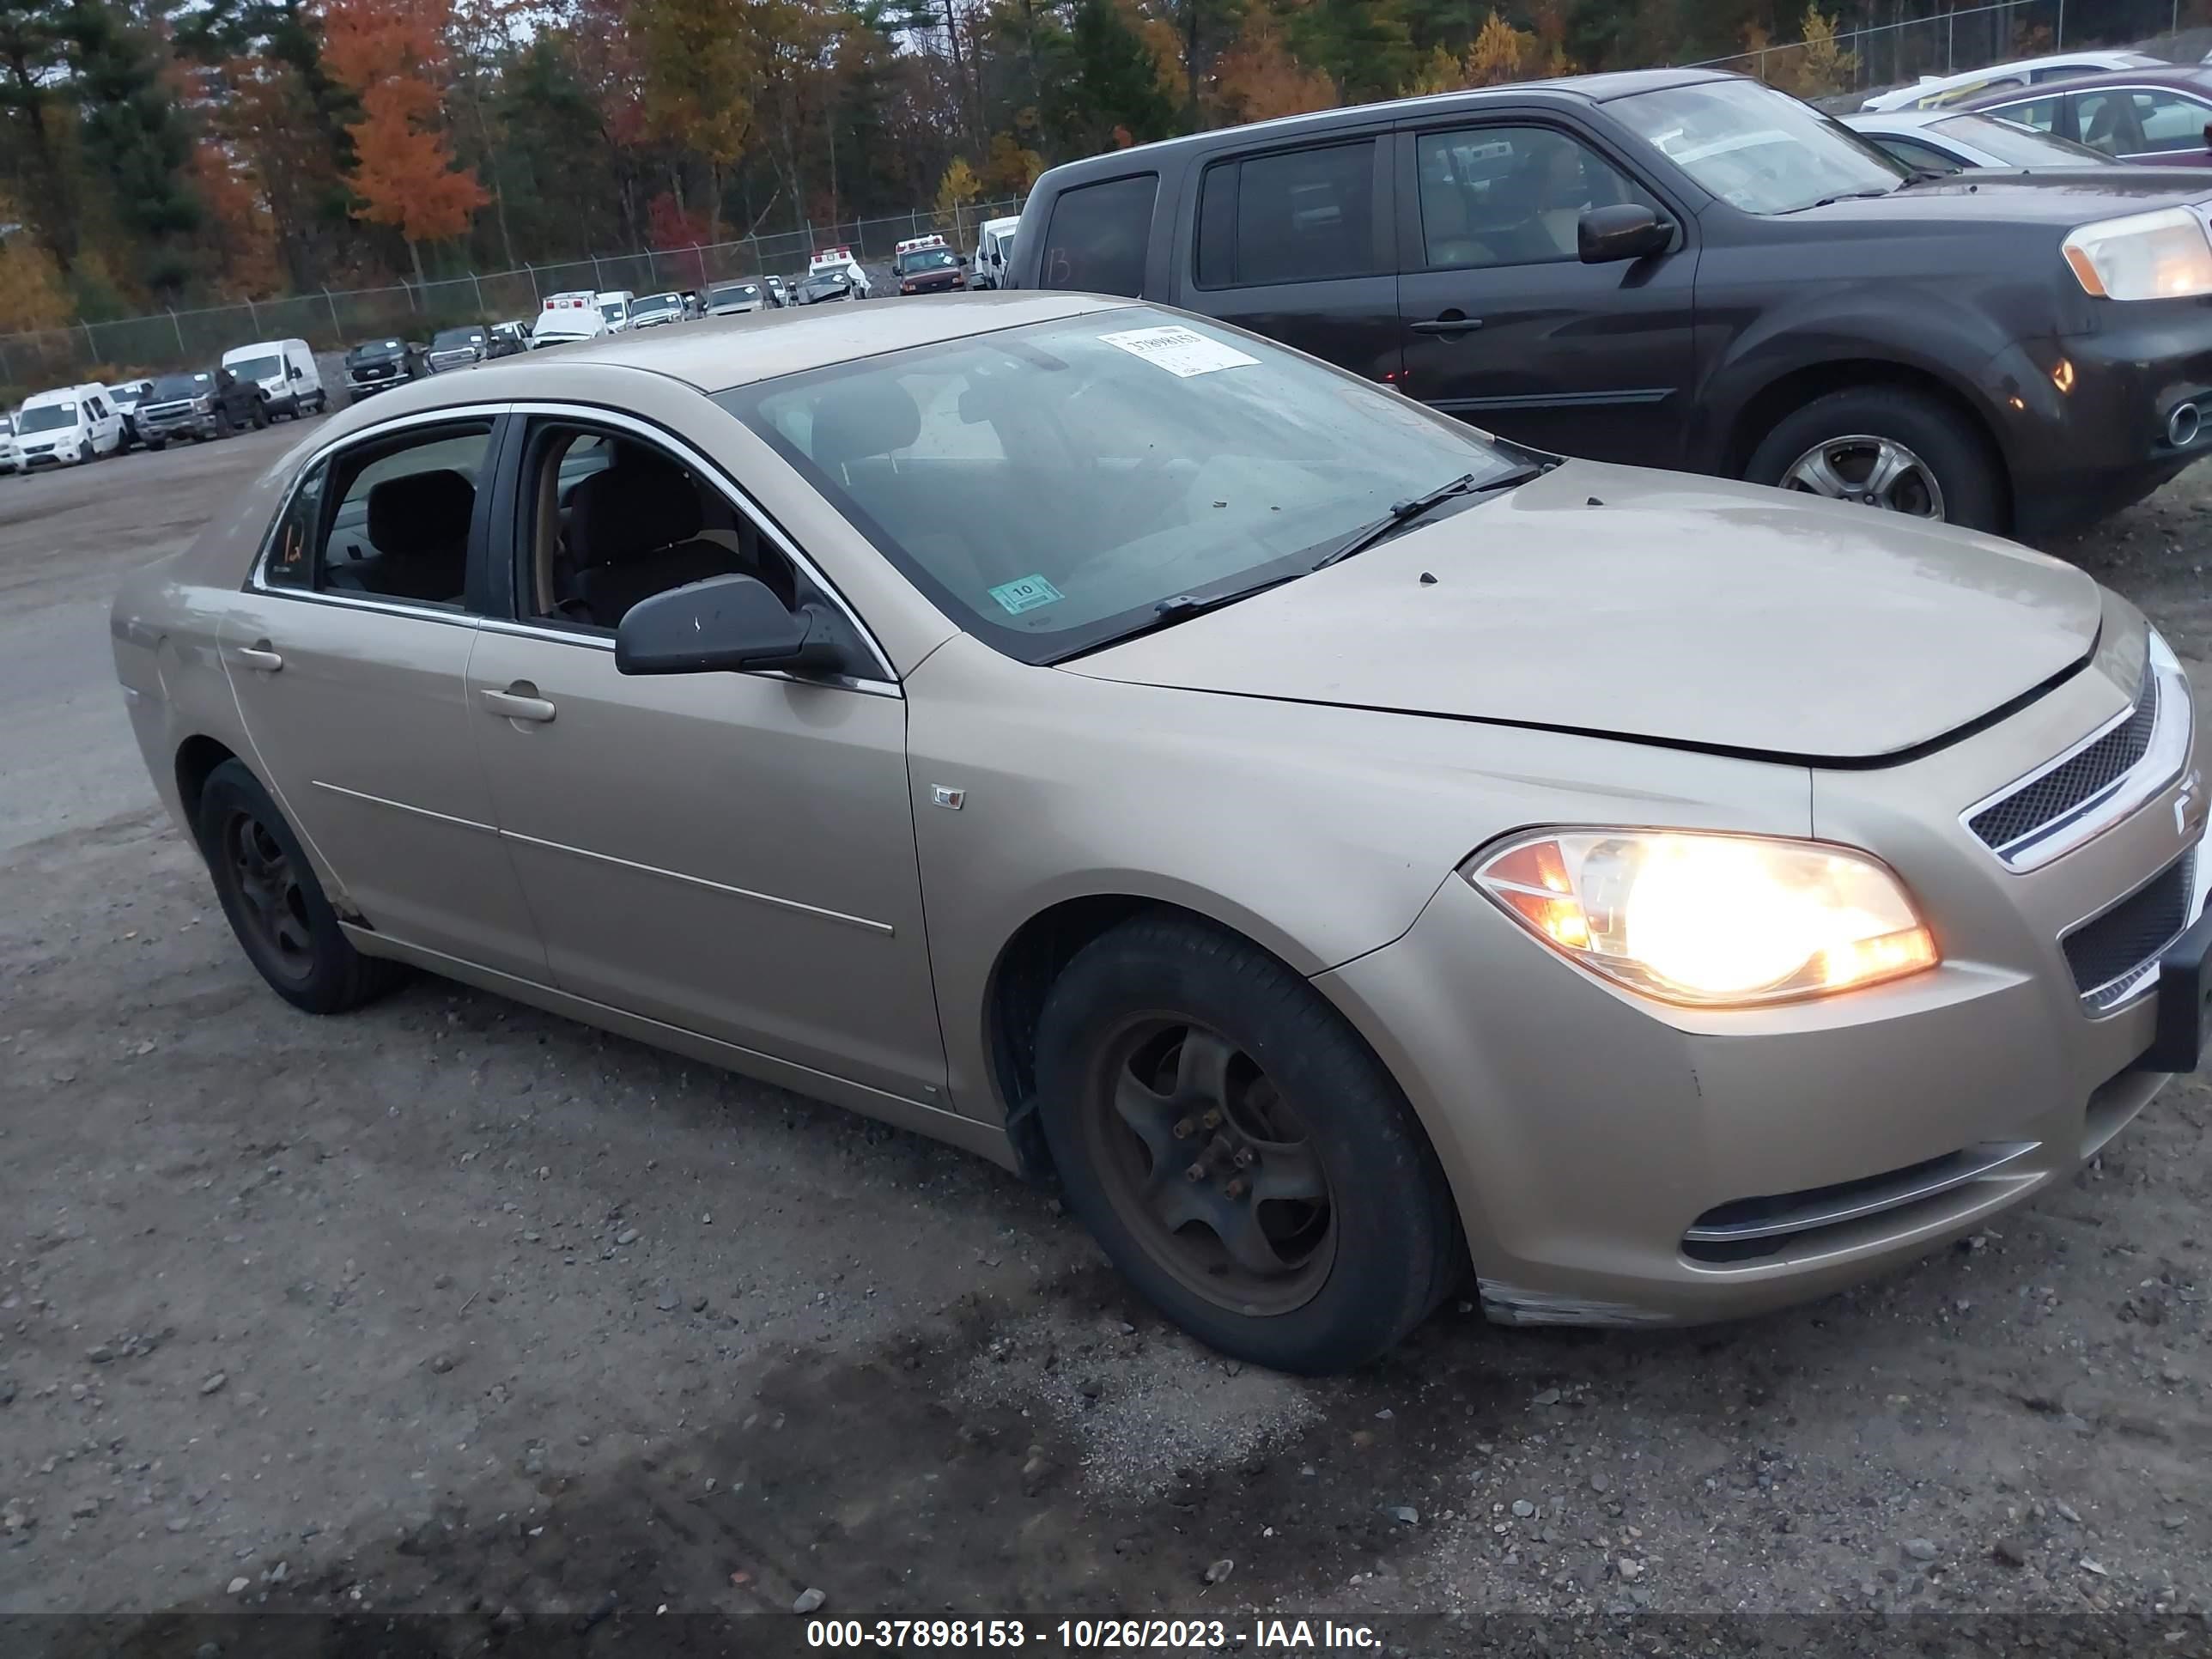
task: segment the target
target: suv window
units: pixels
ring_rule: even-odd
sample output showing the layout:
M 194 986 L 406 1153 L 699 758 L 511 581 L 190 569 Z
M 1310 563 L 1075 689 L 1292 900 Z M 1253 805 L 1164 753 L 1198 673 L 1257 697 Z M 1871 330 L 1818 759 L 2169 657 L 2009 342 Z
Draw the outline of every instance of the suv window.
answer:
M 1588 209 L 1649 199 L 1616 168 L 1579 141 L 1562 132 L 1541 128 L 1486 127 L 1419 136 L 1417 149 L 1424 241 L 1428 268 L 1522 264 L 1578 258 L 1577 222 Z
M 1996 106 L 1982 112 L 1996 116 L 2045 132 L 2054 132 L 2057 128 L 2060 98 L 2055 94 Z
M 793 609 L 800 595 L 794 567 L 720 489 L 661 447 L 629 434 L 556 418 L 532 422 L 522 477 L 530 526 L 521 542 L 528 568 L 520 573 L 521 615 L 552 625 L 611 631 L 630 607 L 647 598 L 690 583 L 732 574 L 755 576 Z
M 2126 93 L 2133 128 L 2129 147 L 2121 153 L 2131 155 L 2198 151 L 2207 149 L 2206 125 L 2212 118 L 2212 108 L 2186 94 L 2167 90 L 2143 89 Z M 2092 94 L 2084 94 L 2081 100 L 2085 133 L 2091 118 L 2089 109 Z
M 1266 284 L 1375 274 L 1382 268 L 1375 253 L 1374 139 L 1222 162 L 1208 169 L 1200 196 L 1199 283 L 1207 287 Z
M 2147 148 L 2137 115 L 2136 94 L 2124 89 L 2082 93 L 2075 97 L 2075 116 L 2081 143 L 2106 155 L 2118 155 L 2136 153 Z
M 463 605 L 477 484 L 489 452 L 491 422 L 477 421 L 408 432 L 401 437 L 368 441 L 324 462 L 302 483 L 278 526 L 264 573 L 268 585 L 359 597 L 383 597 L 411 604 L 459 608 Z
M 1148 173 L 1063 191 L 1054 202 L 1047 228 L 1040 279 L 1040 286 L 1137 297 L 1142 291 L 1158 175 Z

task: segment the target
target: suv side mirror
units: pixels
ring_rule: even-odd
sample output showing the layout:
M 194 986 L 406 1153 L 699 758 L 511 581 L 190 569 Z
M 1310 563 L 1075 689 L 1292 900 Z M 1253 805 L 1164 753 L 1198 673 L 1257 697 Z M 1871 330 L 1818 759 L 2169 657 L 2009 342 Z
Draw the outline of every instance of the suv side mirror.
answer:
M 621 674 L 642 675 L 764 669 L 829 672 L 843 666 L 843 654 L 833 639 L 828 617 L 819 606 L 805 605 L 791 611 L 756 577 L 732 574 L 707 579 L 641 599 L 623 616 L 616 633 L 616 666 Z
M 293 380 L 300 380 L 304 379 L 303 371 L 296 365 L 292 365 L 289 370 L 289 377 Z
M 1577 247 L 1580 261 L 1588 264 L 1612 263 L 1644 258 L 1665 252 L 1672 242 L 1674 226 L 1643 204 L 1621 204 L 1593 208 L 1582 214 L 1577 223 Z

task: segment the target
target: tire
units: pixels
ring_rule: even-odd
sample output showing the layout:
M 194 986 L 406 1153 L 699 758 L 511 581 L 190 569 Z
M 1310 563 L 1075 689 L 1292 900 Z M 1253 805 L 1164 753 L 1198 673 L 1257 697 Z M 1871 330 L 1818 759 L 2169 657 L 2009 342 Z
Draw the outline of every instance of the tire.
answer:
M 167 440 L 149 440 L 146 441 L 145 447 L 149 452 L 159 453 L 165 449 L 167 443 Z
M 227 439 L 231 436 L 235 429 L 231 422 L 227 409 L 218 406 L 216 416 L 214 434 L 216 440 Z
M 252 410 L 251 418 L 252 427 L 257 430 L 266 429 L 270 423 L 268 414 L 265 405 L 257 402 Z
M 303 1012 L 325 1015 L 349 1011 L 386 993 L 405 976 L 401 965 L 362 955 L 346 939 L 300 842 L 266 789 L 243 763 L 234 759 L 221 763 L 210 774 L 202 793 L 197 823 L 198 838 L 222 908 L 243 951 L 272 990 Z
M 1340 1013 L 1300 975 L 1249 940 L 1194 919 L 1161 915 L 1135 917 L 1099 937 L 1071 960 L 1049 993 L 1036 1036 L 1038 1118 L 1069 1204 L 1126 1279 L 1170 1320 L 1221 1352 L 1289 1372 L 1317 1376 L 1356 1367 L 1389 1350 L 1431 1311 L 1457 1279 L 1464 1255 L 1453 1202 L 1432 1149 L 1395 1081 Z M 1277 1188 L 1274 1200 L 1254 1196 L 1261 1184 Z
M 1924 393 L 1898 386 L 1870 386 L 1846 388 L 1819 397 L 1783 418 L 1754 450 L 1744 472 L 1748 481 L 1793 488 L 1786 477 L 1824 446 L 1861 436 L 1901 448 L 1917 465 L 1917 479 L 1909 471 L 1892 495 L 1903 509 L 1982 531 L 2002 531 L 2008 517 L 2002 468 L 1987 440 L 1966 416 Z M 1869 482 L 1871 471 L 1856 458 L 1874 456 L 1873 446 L 1849 445 L 1836 453 L 1843 463 L 1830 472 L 1846 484 Z M 1923 487 L 1931 478 L 1934 492 Z

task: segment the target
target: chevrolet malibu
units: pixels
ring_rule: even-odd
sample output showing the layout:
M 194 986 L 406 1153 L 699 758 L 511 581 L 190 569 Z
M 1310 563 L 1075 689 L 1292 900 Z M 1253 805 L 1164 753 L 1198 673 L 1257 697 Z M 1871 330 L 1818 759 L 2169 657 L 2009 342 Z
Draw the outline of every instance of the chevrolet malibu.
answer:
M 199 849 L 246 959 L 299 1009 L 334 1015 L 427 970 L 848 1106 L 1051 1180 L 1141 1293 L 1219 1350 L 1297 1372 L 1346 1368 L 1390 1347 L 1469 1273 L 1498 1322 L 1627 1326 L 1728 1317 L 1815 1295 L 1920 1255 L 2069 1176 L 2198 1057 L 2204 996 L 2205 792 L 2185 674 L 2139 612 L 2073 568 L 1984 535 L 1763 488 L 1572 460 L 1514 446 L 1255 336 L 1151 305 L 1017 292 L 652 332 L 397 390 L 314 432 L 190 549 L 134 576 L 112 611 L 117 669 L 154 781 Z

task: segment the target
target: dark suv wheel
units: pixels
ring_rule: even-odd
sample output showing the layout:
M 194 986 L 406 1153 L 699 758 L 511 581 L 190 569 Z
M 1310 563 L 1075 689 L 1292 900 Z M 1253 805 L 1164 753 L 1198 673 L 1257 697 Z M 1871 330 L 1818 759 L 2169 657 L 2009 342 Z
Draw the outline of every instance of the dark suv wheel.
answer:
M 1986 531 L 2002 531 L 2005 520 L 2002 471 L 1986 439 L 1960 413 L 1924 393 L 1899 386 L 1850 387 L 1819 397 L 1783 418 L 1753 451 L 1744 473 L 1747 480 Z
M 384 994 L 405 975 L 399 964 L 362 955 L 345 936 L 302 848 L 275 801 L 246 766 L 234 758 L 214 768 L 204 786 L 198 817 L 198 836 L 222 908 L 247 957 L 273 990 L 296 1006 L 314 1014 L 343 1012 Z
M 1463 1255 L 1454 1207 L 1434 1153 L 1396 1083 L 1338 1012 L 1297 973 L 1248 940 L 1192 919 L 1163 915 L 1132 919 L 1092 942 L 1071 961 L 1049 994 L 1036 1039 L 1039 1120 L 1071 1206 L 1136 1289 L 1175 1322 L 1220 1352 L 1288 1371 L 1316 1375 L 1357 1366 L 1390 1348 L 1431 1310 L 1451 1285 Z

